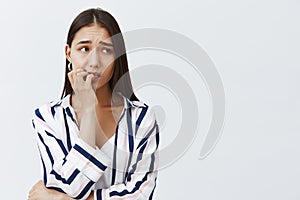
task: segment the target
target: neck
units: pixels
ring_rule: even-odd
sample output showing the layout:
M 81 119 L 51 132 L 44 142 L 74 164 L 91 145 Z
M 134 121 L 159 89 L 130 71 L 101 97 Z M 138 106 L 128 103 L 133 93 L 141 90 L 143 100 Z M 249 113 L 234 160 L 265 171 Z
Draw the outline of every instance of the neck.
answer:
M 104 85 L 103 87 L 99 88 L 96 90 L 96 94 L 98 102 L 98 106 L 103 107 L 110 107 L 111 105 L 112 96 L 112 92 L 108 84 Z
M 102 87 L 97 89 L 96 91 L 97 101 L 98 99 L 98 104 L 99 108 L 107 108 L 123 106 L 123 97 L 117 94 L 113 94 L 109 85 L 107 83 L 106 85 Z

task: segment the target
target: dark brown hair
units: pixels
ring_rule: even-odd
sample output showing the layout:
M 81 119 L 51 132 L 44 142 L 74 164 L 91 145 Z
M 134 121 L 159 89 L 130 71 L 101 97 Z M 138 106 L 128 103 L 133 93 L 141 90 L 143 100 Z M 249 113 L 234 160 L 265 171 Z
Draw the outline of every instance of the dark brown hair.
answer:
M 70 47 L 73 40 L 77 31 L 83 27 L 91 25 L 95 23 L 95 22 L 101 26 L 106 28 L 112 38 L 112 41 L 115 53 L 114 70 L 111 80 L 109 81 L 109 85 L 112 91 L 117 92 L 121 92 L 123 95 L 131 100 L 139 100 L 136 96 L 133 91 L 131 81 L 128 70 L 128 64 L 125 46 L 123 37 L 121 31 L 117 22 L 111 14 L 106 11 L 99 8 L 94 9 L 89 9 L 82 12 L 75 18 L 70 27 L 67 37 L 67 43 Z M 70 72 L 68 68 L 69 61 L 66 58 L 65 75 L 65 81 L 61 99 L 68 95 L 74 93 L 68 78 L 68 72 Z

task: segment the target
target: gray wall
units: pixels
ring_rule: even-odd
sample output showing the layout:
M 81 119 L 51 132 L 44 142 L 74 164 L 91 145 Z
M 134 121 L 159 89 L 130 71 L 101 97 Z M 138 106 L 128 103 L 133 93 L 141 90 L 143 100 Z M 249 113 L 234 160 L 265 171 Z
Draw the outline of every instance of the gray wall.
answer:
M 154 62 L 174 67 L 187 80 L 191 80 L 190 85 L 195 90 L 199 105 L 199 133 L 188 150 L 175 162 L 160 171 L 156 195 L 157 199 L 251 200 L 255 199 L 292 200 L 300 199 L 299 185 L 300 173 L 299 121 L 300 117 L 300 78 L 299 54 L 300 38 L 299 14 L 300 2 L 295 0 L 282 1 L 276 0 L 247 0 L 243 1 L 233 0 L 187 1 L 155 0 L 142 2 L 137 0 L 117 1 L 53 1 L 19 1 L 11 0 L 1 4 L 0 10 L 1 16 L 1 47 L 0 51 L 1 59 L 0 87 L 1 95 L 1 136 L 0 145 L 1 165 L 0 170 L 2 199 L 24 199 L 31 187 L 40 177 L 40 163 L 31 123 L 31 114 L 34 108 L 50 100 L 58 99 L 61 92 L 63 82 L 64 46 L 67 30 L 73 18 L 83 9 L 91 7 L 101 7 L 111 12 L 117 19 L 123 32 L 148 27 L 169 29 L 185 35 L 200 45 L 213 61 L 223 81 L 226 98 L 226 119 L 221 138 L 212 153 L 202 161 L 198 158 L 211 117 L 211 106 L 209 94 L 203 81 L 193 79 L 188 67 L 180 68 L 176 58 L 158 51 L 147 51 L 129 54 L 129 61 L 132 68 Z M 166 107 L 166 120 L 161 132 L 162 148 L 167 147 L 176 136 L 178 127 L 174 126 L 180 109 L 173 97 L 161 88 L 156 88 L 157 92 L 161 91 L 176 109 L 170 113 Z M 149 86 L 136 92 L 151 105 L 158 105 L 160 101 L 148 92 L 154 89 Z

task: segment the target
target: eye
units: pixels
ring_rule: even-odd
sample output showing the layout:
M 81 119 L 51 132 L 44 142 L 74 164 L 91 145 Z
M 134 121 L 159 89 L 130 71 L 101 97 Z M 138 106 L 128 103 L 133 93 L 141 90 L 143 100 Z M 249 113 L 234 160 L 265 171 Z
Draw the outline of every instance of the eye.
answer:
M 79 49 L 80 51 L 85 52 L 89 51 L 89 48 L 87 47 L 83 47 Z
M 108 48 L 103 48 L 102 51 L 103 53 L 108 54 L 112 53 L 113 50 Z

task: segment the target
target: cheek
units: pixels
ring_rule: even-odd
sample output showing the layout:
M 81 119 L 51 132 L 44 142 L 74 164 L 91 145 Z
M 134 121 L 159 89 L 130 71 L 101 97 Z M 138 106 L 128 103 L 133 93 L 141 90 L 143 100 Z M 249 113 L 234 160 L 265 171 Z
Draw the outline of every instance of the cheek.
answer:
M 110 64 L 107 69 L 107 75 L 109 79 L 112 77 L 114 70 L 114 62 L 110 63 Z
M 80 66 L 83 66 L 84 62 L 83 64 L 84 58 L 83 60 L 82 55 L 78 54 L 76 51 L 72 50 L 71 51 L 70 55 L 73 69 L 77 69 L 82 67 Z
M 113 64 L 114 66 L 114 56 L 112 55 L 104 55 L 101 60 L 101 65 L 105 67 L 106 68 L 108 68 L 112 66 Z
M 74 58 L 76 59 L 72 58 L 72 65 L 73 69 L 75 69 L 82 68 L 83 64 L 82 59 L 78 59 Z
M 108 66 L 105 70 L 103 74 L 103 76 L 102 80 L 105 82 L 109 81 L 112 77 L 114 70 L 114 63 L 112 63 L 112 64 Z

